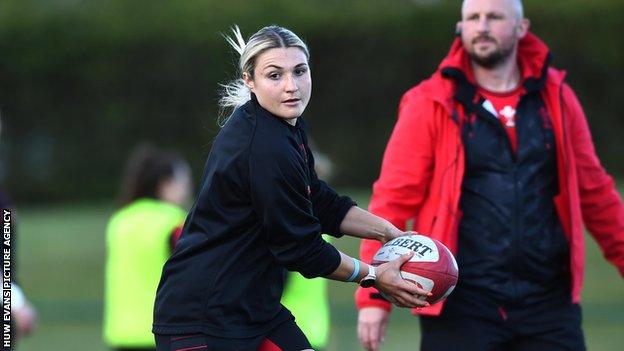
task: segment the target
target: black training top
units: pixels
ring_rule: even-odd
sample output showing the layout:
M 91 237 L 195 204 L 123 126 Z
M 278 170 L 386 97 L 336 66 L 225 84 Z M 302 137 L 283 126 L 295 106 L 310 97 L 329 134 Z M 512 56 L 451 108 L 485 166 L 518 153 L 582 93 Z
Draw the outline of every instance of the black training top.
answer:
M 199 333 L 232 338 L 244 338 L 262 335 L 279 324 L 294 317 L 279 303 L 283 288 L 284 268 L 300 272 L 307 277 L 325 276 L 333 272 L 340 264 L 340 256 L 337 250 L 320 237 L 321 232 L 340 237 L 339 226 L 348 210 L 355 205 L 351 198 L 338 196 L 334 190 L 318 179 L 314 171 L 314 162 L 307 144 L 303 119 L 299 117 L 296 127 L 264 110 L 252 95 L 252 100 L 236 110 L 216 137 L 209 155 L 199 195 L 187 218 L 180 238 L 172 255 L 164 267 L 155 302 L 153 333 L 159 334 L 178 334 Z

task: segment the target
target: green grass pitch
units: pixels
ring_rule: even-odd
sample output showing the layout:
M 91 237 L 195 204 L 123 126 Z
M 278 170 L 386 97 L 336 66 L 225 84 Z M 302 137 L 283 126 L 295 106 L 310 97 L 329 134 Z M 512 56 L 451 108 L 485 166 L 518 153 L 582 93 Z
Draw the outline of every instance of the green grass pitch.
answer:
M 28 208 L 18 208 L 18 216 L 20 235 L 18 247 L 20 279 L 25 291 L 38 310 L 40 321 L 38 332 L 20 343 L 18 351 L 47 350 L 82 351 L 99 351 L 108 350 L 102 341 L 101 332 L 104 243 L 104 227 L 112 209 L 111 205 L 83 204 Z M 603 259 L 594 241 L 587 236 L 587 265 L 583 298 L 584 328 L 588 350 L 621 350 L 624 343 L 624 281 L 613 267 Z M 361 350 L 357 342 L 355 326 L 357 316 L 353 304 L 354 284 L 330 282 L 330 296 L 332 308 L 332 329 L 329 350 Z M 396 310 L 392 315 L 386 340 L 382 350 L 416 350 L 419 340 L 417 321 L 407 310 Z M 334 242 L 340 249 L 352 255 L 358 255 L 358 241 L 350 238 L 344 238 Z M 361 206 L 366 207 L 369 195 L 366 191 L 346 191 L 346 194 L 353 196 Z

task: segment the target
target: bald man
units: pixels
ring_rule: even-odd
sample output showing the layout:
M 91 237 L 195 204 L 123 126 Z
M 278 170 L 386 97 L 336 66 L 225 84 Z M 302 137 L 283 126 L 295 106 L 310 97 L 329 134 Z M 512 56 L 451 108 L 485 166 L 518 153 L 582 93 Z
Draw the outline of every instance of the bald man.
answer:
M 600 245 L 606 257 L 624 274 L 624 206 L 611 178 L 602 167 L 596 155 L 582 107 L 565 80 L 565 73 L 550 67 L 551 56 L 548 47 L 529 30 L 529 20 L 524 18 L 522 4 L 520 0 L 467 0 L 462 3 L 461 19 L 457 24 L 458 37 L 433 76 L 405 93 L 400 103 L 398 120 L 387 146 L 379 178 L 374 185 L 370 211 L 387 219 L 402 230 L 410 220 L 414 230 L 440 240 L 455 253 L 459 266 L 459 283 L 446 302 L 412 311 L 421 316 L 421 350 L 585 350 L 579 303 L 584 262 L 583 223 Z M 386 329 L 391 305 L 373 288 L 359 288 L 355 296 L 359 311 L 358 334 L 361 343 L 368 350 L 378 350 Z M 380 246 L 377 242 L 365 240 L 361 246 L 361 258 L 368 263 Z

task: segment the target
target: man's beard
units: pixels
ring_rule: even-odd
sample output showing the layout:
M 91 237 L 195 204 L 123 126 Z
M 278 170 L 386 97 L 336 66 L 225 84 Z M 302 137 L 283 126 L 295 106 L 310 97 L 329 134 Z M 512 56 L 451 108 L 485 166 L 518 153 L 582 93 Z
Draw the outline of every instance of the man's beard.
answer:
M 505 62 L 511 55 L 514 49 L 514 45 L 510 45 L 509 47 L 504 48 L 500 48 L 490 53 L 485 56 L 479 56 L 473 51 L 468 52 L 470 59 L 478 65 L 484 68 L 489 69 L 495 68 Z

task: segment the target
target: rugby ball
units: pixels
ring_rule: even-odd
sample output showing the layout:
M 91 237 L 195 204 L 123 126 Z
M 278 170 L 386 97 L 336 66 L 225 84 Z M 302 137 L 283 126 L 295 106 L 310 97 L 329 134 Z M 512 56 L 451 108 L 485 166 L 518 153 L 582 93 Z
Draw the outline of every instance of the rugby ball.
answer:
M 391 261 L 408 252 L 413 250 L 414 254 L 410 260 L 401 266 L 401 275 L 404 279 L 412 282 L 416 284 L 421 288 L 434 294 L 424 299 L 431 304 L 433 304 L 446 298 L 453 290 L 457 283 L 458 277 L 458 266 L 454 257 L 448 248 L 439 241 L 426 236 L 413 234 L 396 238 L 383 245 L 377 252 L 373 258 L 372 265 L 379 265 Z

